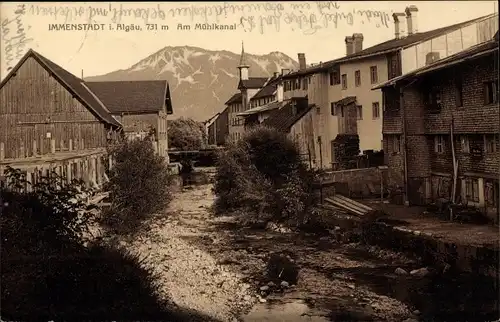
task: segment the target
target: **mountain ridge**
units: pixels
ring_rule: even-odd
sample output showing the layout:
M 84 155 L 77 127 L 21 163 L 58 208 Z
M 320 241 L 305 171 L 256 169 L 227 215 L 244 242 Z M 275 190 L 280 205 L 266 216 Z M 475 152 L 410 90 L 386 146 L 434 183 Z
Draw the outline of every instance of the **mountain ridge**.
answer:
M 237 66 L 239 65 L 240 55 L 226 50 L 210 50 L 194 46 L 167 46 L 140 60 L 126 69 L 121 69 L 101 75 L 85 77 L 85 81 L 151 80 L 165 79 L 169 82 L 174 111 L 173 118 L 184 117 L 190 117 L 198 121 L 204 121 L 224 109 L 224 104 L 232 95 L 238 91 L 237 87 L 239 79 Z M 279 72 L 283 69 L 298 69 L 298 62 L 280 51 L 273 51 L 267 54 L 259 55 L 246 53 L 247 61 L 250 66 L 249 77 L 270 77 L 275 72 Z

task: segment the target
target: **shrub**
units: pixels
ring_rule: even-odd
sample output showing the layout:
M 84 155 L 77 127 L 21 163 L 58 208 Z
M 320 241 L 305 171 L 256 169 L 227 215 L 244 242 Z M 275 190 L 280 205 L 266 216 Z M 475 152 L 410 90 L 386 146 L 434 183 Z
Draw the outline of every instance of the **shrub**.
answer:
M 110 192 L 111 207 L 103 217 L 102 224 L 120 233 L 131 233 L 136 231 L 146 219 L 156 212 L 163 210 L 171 199 L 170 188 L 170 173 L 164 158 L 156 154 L 149 138 L 143 139 L 125 140 L 113 148 L 110 153 L 115 163 L 110 172 L 109 181 L 105 188 Z
M 169 147 L 185 151 L 188 150 L 198 150 L 205 147 L 207 139 L 205 129 L 203 124 L 194 120 L 190 118 L 180 118 L 178 119 L 169 121 L 168 132 Z
M 216 212 L 221 213 L 229 211 L 243 210 L 254 220 L 269 220 L 302 222 L 311 211 L 314 201 L 312 191 L 313 173 L 307 169 L 305 164 L 296 145 L 284 134 L 270 128 L 262 127 L 257 127 L 245 133 L 240 141 L 229 143 L 226 150 L 221 152 L 217 160 L 217 169 L 215 179 L 214 191 L 216 195 L 215 208 Z
M 20 170 L 8 167 L 6 174 L 8 185 L 0 190 L 1 202 L 1 213 L 0 222 L 2 233 L 2 256 L 40 254 L 50 252 L 58 253 L 68 251 L 81 243 L 89 233 L 89 224 L 94 218 L 92 214 L 93 207 L 86 204 L 84 200 L 78 197 L 86 190 L 84 184 L 81 180 L 73 180 L 68 183 L 54 172 L 48 176 L 42 177 L 34 184 L 28 183 L 24 175 Z
M 119 249 L 114 249 L 106 245 L 93 243 L 86 247 L 89 224 L 92 219 L 91 210 L 79 196 L 84 190 L 83 182 L 77 180 L 67 183 L 54 173 L 49 176 L 41 178 L 27 190 L 29 184 L 20 170 L 7 168 L 7 187 L 0 188 L 0 216 L 2 247 L 0 262 L 2 287 L 0 289 L 0 315 L 5 320 L 66 320 L 70 321 L 93 320 L 123 320 L 200 321 L 211 321 L 211 319 L 193 312 L 184 312 L 162 298 L 156 276 L 152 270 L 143 266 L 139 257 Z

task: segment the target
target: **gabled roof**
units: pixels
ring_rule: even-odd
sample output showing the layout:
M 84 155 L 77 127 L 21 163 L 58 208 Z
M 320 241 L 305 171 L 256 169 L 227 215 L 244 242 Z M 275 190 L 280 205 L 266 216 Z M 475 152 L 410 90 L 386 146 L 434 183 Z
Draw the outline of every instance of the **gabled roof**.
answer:
M 279 109 L 273 111 L 271 115 L 266 119 L 262 123 L 263 125 L 271 127 L 276 129 L 281 132 L 289 132 L 291 127 L 305 115 L 314 107 L 314 103 L 309 105 L 305 108 L 297 113 L 294 114 L 294 110 L 290 101 L 285 105 L 285 106 Z
M 83 80 L 75 76 L 58 65 L 31 49 L 30 49 L 10 72 L 0 84 L 0 89 L 16 74 L 19 69 L 29 57 L 33 58 L 64 87 L 82 104 L 99 119 L 104 122 L 117 127 L 121 127 L 121 125 L 109 112 L 106 108 L 85 85 Z
M 281 108 L 286 102 L 284 101 L 278 102 L 280 101 L 275 101 L 265 105 L 253 108 L 237 114 L 237 116 L 247 116 L 260 113 L 277 109 Z
M 478 45 L 474 46 L 450 56 L 444 58 L 403 75 L 394 78 L 373 87 L 372 90 L 379 89 L 385 87 L 392 86 L 399 82 L 412 77 L 416 77 L 443 69 L 468 61 L 492 54 L 494 51 L 498 52 L 499 45 L 497 40 L 492 40 Z
M 409 36 L 397 39 L 392 39 L 365 49 L 359 52 L 314 66 L 310 68 L 285 75 L 284 79 L 288 78 L 288 79 L 312 74 L 320 72 L 325 72 L 337 64 L 341 63 L 370 57 L 383 54 L 386 54 L 403 49 L 453 31 L 474 23 L 483 20 L 493 17 L 498 14 L 494 13 L 463 22 L 448 26 L 424 32 L 420 32 Z
M 210 117 L 210 118 L 203 122 L 205 126 L 209 126 L 214 123 L 221 113 L 222 112 L 219 112 L 214 115 Z
M 271 83 L 266 85 L 253 96 L 250 100 L 254 100 L 271 96 L 273 96 L 277 89 L 277 83 L 275 82 Z
M 85 83 L 109 110 L 112 114 L 127 113 L 157 113 L 163 109 L 165 103 L 168 115 L 173 113 L 171 104 L 166 103 L 170 100 L 170 94 L 168 88 L 168 82 L 165 80 L 152 80 L 150 81 L 105 81 L 87 82 Z
M 242 95 L 241 92 L 240 92 L 232 95 L 230 99 L 224 103 L 227 105 L 239 102 L 241 103 L 242 99 Z
M 263 87 L 266 83 L 268 79 L 267 77 L 249 77 L 249 79 L 247 80 L 240 80 L 238 87 L 238 89 L 242 88 L 253 89 L 259 89 Z

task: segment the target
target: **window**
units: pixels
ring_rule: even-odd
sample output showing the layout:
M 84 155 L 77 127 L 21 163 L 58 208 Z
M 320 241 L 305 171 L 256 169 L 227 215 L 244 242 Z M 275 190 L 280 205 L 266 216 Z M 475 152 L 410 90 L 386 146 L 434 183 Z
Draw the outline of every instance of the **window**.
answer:
M 443 153 L 444 151 L 444 136 L 438 135 L 439 136 L 435 136 L 434 140 L 434 144 L 435 148 L 434 149 L 436 153 Z
M 498 88 L 498 80 L 484 83 L 484 90 L 483 88 L 484 94 L 484 103 L 485 105 L 498 103 L 498 93 L 499 95 Z
M 361 79 L 360 70 L 356 70 L 358 71 L 355 71 L 355 86 L 357 87 L 361 86 Z
M 478 202 L 479 202 L 479 186 L 478 179 L 471 178 L 467 178 L 469 179 L 466 179 L 466 197 L 467 201 Z
M 433 88 L 429 88 L 425 89 L 424 94 L 424 103 L 427 107 L 430 113 L 440 113 L 441 109 L 441 93 L 439 89 L 440 88 L 431 87 Z
M 371 84 L 374 84 L 378 83 L 378 75 L 377 66 L 371 66 L 370 69 L 370 76 Z
M 485 202 L 487 206 L 494 207 L 498 207 L 499 204 L 498 200 L 499 196 L 499 184 L 497 180 L 488 179 L 484 179 L 484 192 Z
M 330 80 L 330 84 L 331 86 L 336 85 L 340 83 L 339 74 L 338 72 L 332 72 L 329 74 Z
M 357 106 L 357 118 L 358 120 L 362 120 L 363 119 L 362 106 Z
M 463 86 L 462 81 L 461 79 L 457 79 L 455 82 L 455 91 L 456 107 L 462 107 L 463 105 Z
M 336 107 L 334 102 L 331 102 L 330 105 L 331 111 L 331 115 L 336 116 L 337 114 Z
M 347 89 L 347 76 L 346 74 L 342 74 L 341 78 L 342 82 L 342 89 Z
M 465 153 L 469 153 L 470 151 L 469 144 L 469 140 L 467 136 L 466 135 L 462 135 L 461 137 L 460 135 L 460 148 L 461 152 Z
M 399 135 L 395 135 L 393 141 L 393 153 L 400 153 L 401 151 L 401 140 Z
M 379 102 L 373 102 L 372 105 L 372 118 L 375 119 L 379 119 L 380 117 L 380 107 Z
M 321 114 L 321 110 L 320 106 L 316 106 L 316 112 L 317 114 Z
M 484 148 L 486 153 L 495 153 L 497 150 L 497 136 L 495 135 L 484 135 Z

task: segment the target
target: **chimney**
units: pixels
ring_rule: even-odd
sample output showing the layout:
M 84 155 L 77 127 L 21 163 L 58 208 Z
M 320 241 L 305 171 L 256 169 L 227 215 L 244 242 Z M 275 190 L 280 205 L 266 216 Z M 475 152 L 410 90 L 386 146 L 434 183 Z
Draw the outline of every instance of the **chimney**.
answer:
M 416 6 L 412 5 L 407 7 L 406 6 L 405 13 L 406 13 L 407 27 L 408 35 L 410 35 L 414 34 L 418 32 L 417 17 L 418 9 Z
M 303 53 L 298 53 L 299 70 L 305 70 L 306 68 L 306 61 L 305 54 Z
M 427 65 L 431 64 L 440 59 L 440 55 L 439 52 L 428 52 L 430 53 L 426 54 L 426 61 L 425 65 Z
M 81 71 L 81 78 L 83 81 L 84 77 L 83 68 Z
M 345 37 L 346 49 L 346 55 L 350 55 L 354 53 L 354 48 L 353 37 L 351 36 L 347 36 Z
M 273 77 L 276 78 L 279 76 L 279 72 L 274 72 Z
M 407 15 L 404 13 L 393 13 L 393 17 L 395 28 L 395 38 L 397 39 L 401 38 L 405 36 L 404 25 L 401 23 L 404 21 L 404 17 Z
M 363 34 L 360 33 L 356 33 L 352 35 L 353 41 L 353 52 L 355 53 L 359 52 L 363 50 L 363 38 L 364 40 Z

